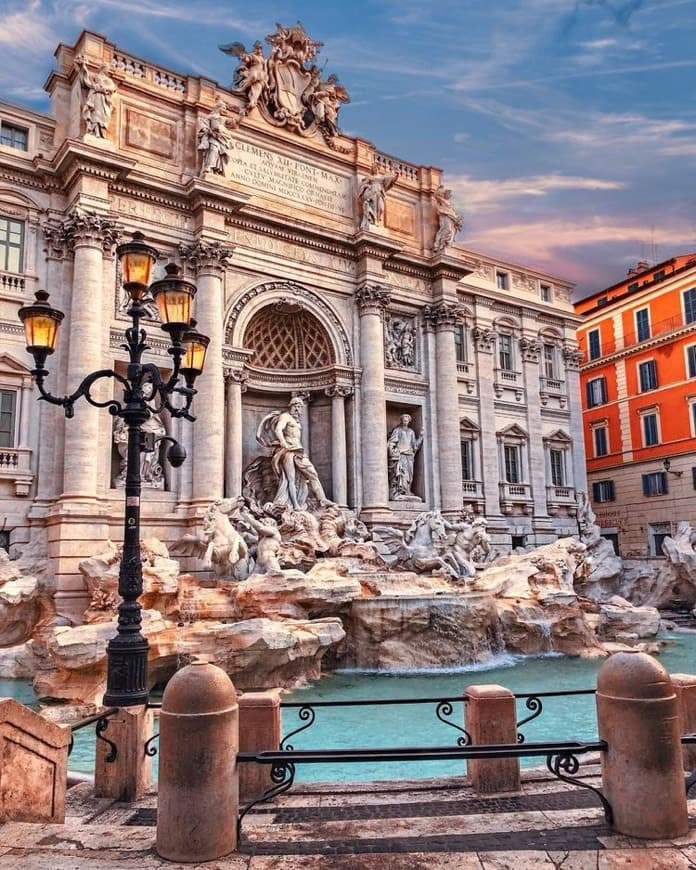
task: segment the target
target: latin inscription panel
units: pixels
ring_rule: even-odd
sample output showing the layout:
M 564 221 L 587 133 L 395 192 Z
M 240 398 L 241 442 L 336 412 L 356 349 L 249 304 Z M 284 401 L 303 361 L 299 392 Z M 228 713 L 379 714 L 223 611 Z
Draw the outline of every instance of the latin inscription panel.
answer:
M 353 216 L 353 193 L 350 179 L 311 164 L 250 143 L 235 140 L 230 156 L 230 179 L 237 182 L 292 201 L 345 217 Z

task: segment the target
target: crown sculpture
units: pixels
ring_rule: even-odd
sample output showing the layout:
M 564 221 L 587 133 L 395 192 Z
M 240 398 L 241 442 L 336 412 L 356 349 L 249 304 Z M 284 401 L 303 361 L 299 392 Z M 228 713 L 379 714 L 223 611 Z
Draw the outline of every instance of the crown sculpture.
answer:
M 335 74 L 323 79 L 323 71 L 313 61 L 323 44 L 309 38 L 299 22 L 288 29 L 278 23 L 276 33 L 266 36 L 266 42 L 272 47 L 269 56 L 265 58 L 262 43 L 257 41 L 249 52 L 242 43 L 236 42 L 220 46 L 220 50 L 239 59 L 239 64 L 234 74 L 232 90 L 246 99 L 245 115 L 257 108 L 268 122 L 275 126 L 286 127 L 304 136 L 310 136 L 319 132 L 330 147 L 339 150 L 335 140 L 339 133 L 337 123 L 341 103 L 348 103 L 350 99 L 346 91 L 339 83 Z

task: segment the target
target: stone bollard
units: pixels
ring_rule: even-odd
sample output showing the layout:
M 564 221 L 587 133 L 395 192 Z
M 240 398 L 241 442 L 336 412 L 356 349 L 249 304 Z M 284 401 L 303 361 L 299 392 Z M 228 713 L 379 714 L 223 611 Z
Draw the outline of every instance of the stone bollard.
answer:
M 153 712 L 144 705 L 120 708 L 117 713 L 107 718 L 107 726 L 102 736 L 116 745 L 116 758 L 113 762 L 106 761 L 113 748 L 102 739 L 97 739 L 95 746 L 95 767 L 94 792 L 96 797 L 108 797 L 125 802 L 130 802 L 140 799 L 152 784 L 152 769 L 151 758 L 145 754 L 145 744 L 153 733 Z
M 696 734 L 696 675 L 678 674 L 672 674 L 671 679 L 676 693 L 681 735 Z M 682 749 L 683 763 L 684 769 L 690 772 L 696 769 L 696 745 L 684 745 Z
M 603 791 L 613 810 L 613 826 L 616 831 L 627 836 L 651 839 L 669 839 L 688 833 L 688 819 L 676 694 L 668 673 L 656 660 L 643 652 L 613 654 L 601 667 L 598 676 L 596 696 L 599 736 L 609 747 L 602 755 Z
M 224 670 L 204 662 L 195 662 L 177 672 L 169 682 L 164 692 L 160 721 L 159 778 L 156 851 L 164 859 L 186 863 L 198 863 L 218 859 L 235 850 L 237 842 L 238 789 L 236 757 L 238 749 L 238 705 L 234 686 Z
M 281 738 L 280 694 L 277 689 L 271 691 L 244 693 L 239 698 L 239 752 L 253 752 L 267 750 L 278 750 Z M 272 785 L 270 774 L 270 765 L 263 765 L 249 762 L 239 765 L 239 801 L 244 804 L 258 797 Z
M 472 739 L 472 745 L 491 744 L 516 744 L 517 738 L 515 697 L 512 692 L 499 685 L 472 685 L 465 690 L 466 706 L 466 728 Z M 520 791 L 520 767 L 518 758 L 490 760 L 467 760 L 467 769 L 469 781 L 475 791 L 488 794 L 501 792 Z

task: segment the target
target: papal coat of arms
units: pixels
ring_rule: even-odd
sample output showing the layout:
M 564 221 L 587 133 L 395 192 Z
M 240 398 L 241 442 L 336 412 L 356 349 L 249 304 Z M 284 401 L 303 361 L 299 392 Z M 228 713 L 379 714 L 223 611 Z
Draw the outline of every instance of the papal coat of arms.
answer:
M 336 148 L 335 139 L 339 133 L 337 122 L 341 104 L 349 102 L 349 96 L 333 74 L 323 79 L 323 71 L 313 62 L 322 44 L 309 38 L 299 22 L 290 28 L 278 24 L 276 33 L 266 36 L 266 42 L 272 47 L 269 56 L 265 58 L 262 44 L 257 41 L 249 52 L 242 43 L 236 42 L 220 46 L 221 51 L 239 58 L 239 65 L 235 72 L 232 86 L 235 92 L 246 97 L 245 115 L 257 108 L 271 124 L 287 127 L 303 135 L 312 135 L 318 131 L 330 146 Z

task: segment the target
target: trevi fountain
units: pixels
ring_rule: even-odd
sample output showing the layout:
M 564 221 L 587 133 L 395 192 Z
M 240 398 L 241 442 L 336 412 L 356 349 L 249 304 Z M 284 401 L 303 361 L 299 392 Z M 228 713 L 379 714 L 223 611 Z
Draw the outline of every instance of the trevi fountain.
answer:
M 457 520 L 430 509 L 417 514 L 406 528 L 375 525 L 370 532 L 354 513 L 328 500 L 302 438 L 302 397 L 292 397 L 288 407 L 266 415 L 257 428 L 258 456 L 246 467 L 239 497 L 212 500 L 197 530 L 183 536 L 169 549 L 158 539 L 143 540 L 143 631 L 149 642 L 150 684 L 162 684 L 194 657 L 203 657 L 227 670 L 238 690 L 296 687 L 338 668 L 359 668 L 387 672 L 485 663 L 501 652 L 529 655 L 552 652 L 595 659 L 627 647 L 659 651 L 660 607 L 674 600 L 696 603 L 696 533 L 687 522 L 665 544 L 666 560 L 627 566 L 614 554 L 611 543 L 602 537 L 586 498 L 578 506 L 578 535 L 532 549 L 501 554 L 490 544 L 485 518 L 466 508 Z M 31 679 L 38 700 L 81 712 L 101 704 L 106 678 L 106 644 L 115 632 L 120 547 L 111 542 L 103 552 L 79 564 L 91 597 L 81 625 L 71 625 L 56 615 L 48 562 L 37 547 L 27 547 L 14 561 L 0 551 L 0 678 Z M 392 498 L 410 500 L 414 458 L 423 440 L 406 413 L 385 441 Z M 181 570 L 180 557 L 197 566 L 193 574 Z

